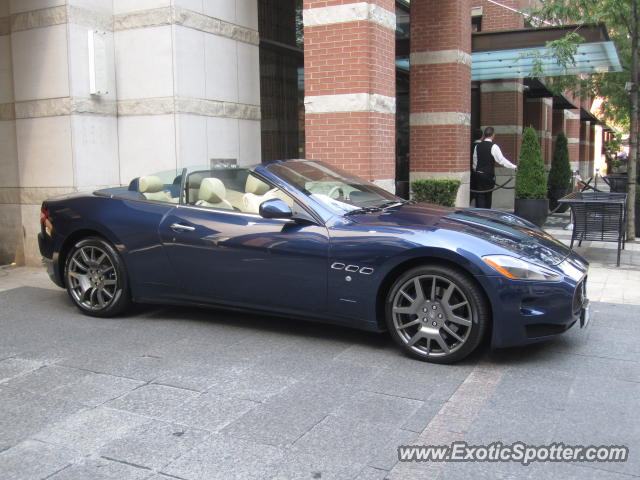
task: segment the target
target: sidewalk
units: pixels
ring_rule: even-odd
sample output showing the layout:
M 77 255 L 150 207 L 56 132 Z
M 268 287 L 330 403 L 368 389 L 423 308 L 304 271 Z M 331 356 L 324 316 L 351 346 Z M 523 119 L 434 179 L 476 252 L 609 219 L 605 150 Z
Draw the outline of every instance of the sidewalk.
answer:
M 621 254 L 620 266 L 616 267 L 617 245 L 611 242 L 602 242 L 584 241 L 580 247 L 574 244 L 574 250 L 588 260 L 590 264 L 589 278 L 587 284 L 589 300 L 623 304 L 640 305 L 640 242 L 628 242 Z M 570 223 L 570 214 L 569 212 L 562 214 L 555 214 L 549 217 L 543 229 L 567 245 L 570 245 L 572 231 L 564 228 Z
M 556 339 L 530 346 L 492 351 L 485 349 L 454 366 L 426 364 L 403 356 L 388 336 L 258 315 L 182 307 L 139 306 L 120 318 L 104 319 L 84 316 L 73 306 L 65 292 L 50 282 L 43 268 L 0 267 L 0 470 L 2 478 L 64 480 L 226 480 L 232 478 L 263 480 L 381 480 L 499 478 L 503 480 L 555 478 L 566 480 L 622 480 L 638 477 L 640 416 L 635 415 L 640 389 L 640 324 L 637 319 L 640 285 L 637 244 L 629 244 L 618 269 L 606 244 L 584 243 L 580 252 L 592 261 L 588 291 L 592 299 L 592 319 L 587 329 L 573 328 Z M 455 440 L 477 445 L 521 441 L 533 446 L 562 441 L 565 445 L 626 445 L 632 453 L 627 463 L 541 463 L 524 467 L 517 463 L 398 462 L 398 445 L 447 445 Z M 547 228 L 567 242 L 566 216 L 553 216 Z

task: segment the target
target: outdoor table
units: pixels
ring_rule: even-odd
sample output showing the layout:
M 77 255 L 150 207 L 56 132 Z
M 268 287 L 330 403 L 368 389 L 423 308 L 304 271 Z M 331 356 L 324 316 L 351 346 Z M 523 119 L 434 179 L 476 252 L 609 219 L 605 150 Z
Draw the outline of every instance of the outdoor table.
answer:
M 624 247 L 626 238 L 626 204 L 627 194 L 623 193 L 595 192 L 573 192 L 558 200 L 559 202 L 568 204 L 571 208 L 574 224 L 570 248 L 573 248 L 574 240 L 578 240 L 579 247 L 583 240 L 617 242 L 617 266 L 620 266 L 620 257 L 621 251 Z

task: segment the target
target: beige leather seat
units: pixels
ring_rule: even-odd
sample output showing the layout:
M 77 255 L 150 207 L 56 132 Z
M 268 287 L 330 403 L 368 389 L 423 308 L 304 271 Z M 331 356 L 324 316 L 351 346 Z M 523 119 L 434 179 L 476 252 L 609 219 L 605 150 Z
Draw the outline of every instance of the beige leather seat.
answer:
M 226 200 L 226 190 L 224 185 L 220 179 L 211 177 L 209 178 L 204 178 L 201 183 L 198 194 L 198 200 L 196 203 L 197 206 L 202 206 L 214 208 L 228 209 L 233 210 L 233 206 Z
M 245 186 L 245 193 L 242 200 L 242 211 L 249 213 L 259 213 L 259 208 L 260 204 L 269 199 L 278 198 L 284 201 L 291 207 L 293 206 L 293 200 L 278 188 L 272 188 L 266 183 L 254 176 L 250 174 L 247 178 Z
M 159 177 L 155 176 L 144 176 L 139 178 L 138 183 L 138 191 L 144 195 L 146 199 L 150 200 L 175 203 L 177 199 L 174 201 L 169 192 L 164 190 L 164 185 Z

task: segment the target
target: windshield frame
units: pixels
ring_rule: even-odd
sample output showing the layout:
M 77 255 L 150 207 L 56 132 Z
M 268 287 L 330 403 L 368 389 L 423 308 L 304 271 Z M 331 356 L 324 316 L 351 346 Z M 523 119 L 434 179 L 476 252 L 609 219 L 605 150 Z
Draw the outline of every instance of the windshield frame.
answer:
M 406 201 L 381 187 L 358 176 L 321 161 L 295 159 L 293 160 L 282 160 L 266 163 L 260 166 L 259 170 L 263 170 L 267 174 L 276 178 L 283 183 L 294 189 L 309 203 L 320 206 L 328 215 L 321 216 L 334 216 L 345 217 L 359 213 L 367 213 L 388 208 L 394 204 L 403 205 Z M 336 184 L 333 188 L 349 189 L 349 196 L 355 192 L 363 195 L 362 201 L 357 203 L 351 202 L 349 197 L 346 202 L 335 199 L 328 199 L 327 195 L 317 192 L 313 192 L 306 188 L 309 183 L 321 181 L 300 174 L 301 169 L 291 167 L 303 165 L 316 167 L 311 173 L 322 173 L 335 177 L 334 182 L 326 181 L 324 183 L 343 183 L 339 188 Z M 293 180 L 295 175 L 300 177 L 297 181 Z M 372 198 L 365 198 L 368 194 Z M 302 186 L 302 181 L 306 182 Z

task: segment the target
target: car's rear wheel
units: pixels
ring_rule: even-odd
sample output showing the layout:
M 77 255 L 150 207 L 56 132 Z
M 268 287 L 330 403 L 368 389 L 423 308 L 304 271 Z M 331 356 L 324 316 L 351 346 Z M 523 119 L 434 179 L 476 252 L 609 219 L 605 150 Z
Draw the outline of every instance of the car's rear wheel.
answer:
M 466 274 L 454 268 L 441 265 L 425 266 L 411 269 L 400 276 L 389 290 L 386 301 L 386 322 L 391 335 L 407 354 L 415 358 L 435 363 L 451 363 L 461 360 L 477 348 L 485 334 L 489 320 L 489 308 L 483 293 L 478 285 Z
M 107 317 L 120 313 L 130 305 L 130 298 L 127 277 L 124 265 L 119 255 L 110 243 L 98 237 L 90 237 L 78 241 L 72 248 L 67 256 L 65 266 L 65 281 L 68 293 L 75 304 L 81 311 L 92 316 Z

